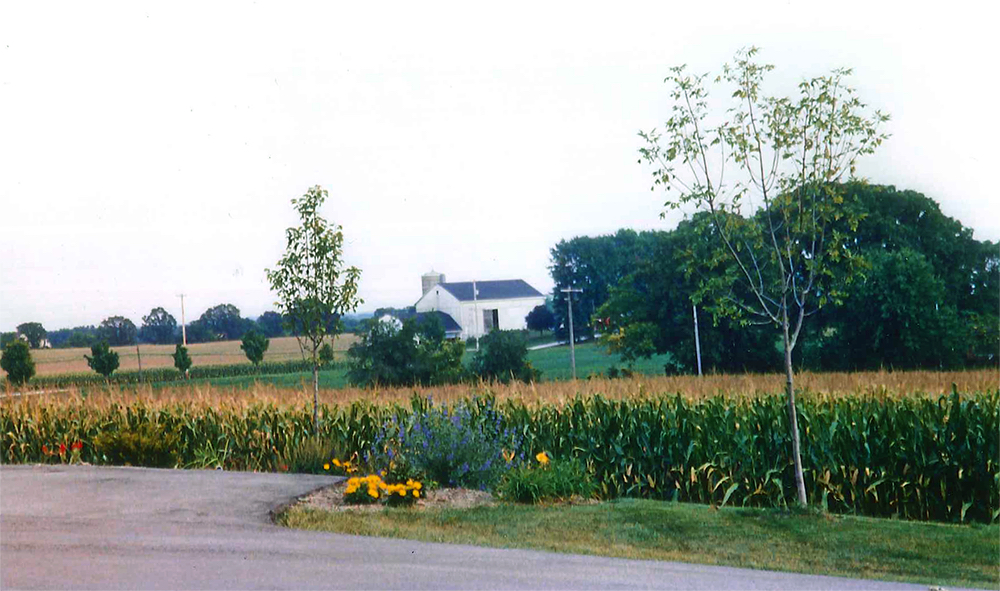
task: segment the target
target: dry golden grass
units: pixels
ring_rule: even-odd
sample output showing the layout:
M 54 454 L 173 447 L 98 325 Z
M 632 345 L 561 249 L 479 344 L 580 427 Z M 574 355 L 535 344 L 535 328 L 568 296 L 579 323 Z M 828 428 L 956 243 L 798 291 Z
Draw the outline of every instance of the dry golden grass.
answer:
M 612 399 L 634 399 L 676 393 L 693 400 L 717 395 L 747 397 L 775 394 L 783 391 L 784 377 L 778 374 L 725 375 L 662 377 L 643 376 L 616 380 L 601 379 L 531 384 L 500 384 L 454 385 L 423 388 L 321 389 L 319 399 L 323 404 L 346 404 L 356 401 L 383 403 L 406 402 L 412 395 L 431 396 L 436 402 L 453 402 L 477 394 L 492 393 L 500 400 L 515 399 L 531 405 L 542 403 L 559 406 L 579 396 L 587 397 L 599 394 Z M 90 391 L 86 399 L 75 389 L 14 399 L 0 399 L 0 404 L 88 405 L 95 406 L 141 402 L 153 407 L 178 404 L 199 407 L 245 407 L 255 404 L 304 405 L 312 401 L 312 393 L 310 388 L 281 388 L 268 384 L 256 384 L 248 388 L 222 387 L 201 383 L 195 385 L 156 389 L 147 386 L 134 390 Z M 1000 388 L 997 369 L 980 370 L 949 372 L 914 371 L 908 372 L 806 373 L 797 375 L 797 387 L 805 391 L 807 396 L 813 393 L 836 396 L 855 395 L 898 396 L 937 396 L 949 393 L 954 383 L 961 392 L 991 392 Z
M 71 373 L 92 373 L 83 355 L 90 355 L 90 348 L 72 348 L 70 349 L 44 349 L 31 351 L 36 365 L 36 375 L 42 376 L 47 375 Z M 241 341 L 224 341 L 211 343 L 189 344 L 188 349 L 195 366 L 239 364 L 249 363 L 244 353 L 240 348 Z M 173 367 L 174 345 L 151 345 L 141 344 L 139 348 L 143 368 Z M 269 348 L 265 355 L 265 361 L 284 361 L 302 358 L 297 340 L 293 337 L 271 338 Z M 138 370 L 138 361 L 135 346 L 112 347 L 119 354 L 120 370 Z M 334 344 L 335 351 L 343 352 L 358 339 L 355 335 L 346 334 L 338 336 Z

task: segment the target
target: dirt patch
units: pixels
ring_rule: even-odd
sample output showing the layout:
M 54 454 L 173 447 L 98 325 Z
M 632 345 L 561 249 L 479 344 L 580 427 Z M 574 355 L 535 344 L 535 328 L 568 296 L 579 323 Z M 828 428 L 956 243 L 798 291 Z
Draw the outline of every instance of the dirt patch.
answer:
M 440 488 L 427 492 L 424 497 L 418 500 L 414 506 L 416 510 L 451 508 L 458 509 L 464 509 L 495 504 L 495 500 L 489 492 L 458 488 Z M 314 491 L 301 499 L 296 506 L 300 507 L 330 511 L 358 511 L 369 512 L 382 510 L 384 506 L 380 504 L 366 505 L 355 505 L 345 503 L 343 497 L 347 484 L 346 480 L 336 484 Z

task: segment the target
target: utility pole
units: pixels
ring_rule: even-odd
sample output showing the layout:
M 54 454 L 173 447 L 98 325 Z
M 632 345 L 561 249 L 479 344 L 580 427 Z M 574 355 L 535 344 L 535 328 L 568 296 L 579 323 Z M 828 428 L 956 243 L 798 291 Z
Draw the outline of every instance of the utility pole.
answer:
M 182 338 L 183 346 L 187 347 L 186 336 L 186 326 L 184 308 L 184 300 L 185 294 L 179 294 L 181 302 L 182 320 Z
M 702 375 L 702 367 L 700 347 L 700 341 L 698 323 L 697 308 L 696 304 L 692 303 L 694 323 L 694 333 L 696 349 L 697 369 L 699 378 Z
M 571 357 L 572 376 L 574 381 L 577 379 L 576 373 L 575 352 L 575 343 L 572 308 L 572 294 L 581 292 L 584 290 L 577 288 L 567 288 L 559 290 L 567 295 L 567 299 L 569 322 L 569 334 Z
M 480 334 L 481 332 L 478 327 L 478 323 L 483 320 L 479 317 L 478 308 L 478 290 L 476 286 L 476 282 L 474 279 L 472 282 L 473 287 L 474 305 L 474 318 L 473 327 L 477 330 L 476 341 L 476 351 L 479 352 Z

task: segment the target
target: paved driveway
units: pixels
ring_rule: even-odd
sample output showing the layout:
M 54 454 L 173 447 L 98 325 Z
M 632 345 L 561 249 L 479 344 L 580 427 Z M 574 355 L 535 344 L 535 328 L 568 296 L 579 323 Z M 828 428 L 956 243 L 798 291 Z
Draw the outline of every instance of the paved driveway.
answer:
M 252 473 L 71 466 L 5 466 L 0 469 L 0 588 L 201 589 L 302 588 L 402 589 L 487 588 L 577 589 L 581 588 L 760 589 L 923 589 L 927 587 L 848 579 L 663 562 L 627 560 L 360 537 L 285 529 L 272 524 L 268 512 L 309 491 L 336 481 L 333 477 Z

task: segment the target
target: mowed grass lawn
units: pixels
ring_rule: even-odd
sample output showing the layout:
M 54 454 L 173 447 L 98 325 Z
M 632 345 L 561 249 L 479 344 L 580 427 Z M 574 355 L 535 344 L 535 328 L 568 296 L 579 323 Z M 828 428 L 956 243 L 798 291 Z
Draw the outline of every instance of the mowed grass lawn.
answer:
M 257 383 L 272 385 L 279 388 L 298 388 L 304 385 L 312 386 L 312 372 L 297 372 L 284 374 L 266 374 L 255 376 L 240 376 L 199 380 L 192 380 L 190 384 L 204 383 L 222 387 L 247 388 Z M 542 381 L 558 381 L 571 379 L 570 354 L 568 345 L 539 350 L 529 351 L 528 358 L 532 365 L 542 371 Z M 610 366 L 615 365 L 620 368 L 624 366 L 618 354 L 609 354 L 601 347 L 595 343 L 583 343 L 576 346 L 577 377 L 583 380 L 591 375 L 603 374 Z M 346 365 L 340 364 L 335 369 L 323 370 L 319 373 L 320 388 L 329 389 L 341 389 L 349 386 Z M 670 355 L 662 355 L 636 363 L 634 369 L 637 373 L 654 376 L 663 374 L 663 365 Z M 466 352 L 463 362 L 468 366 L 475 353 L 474 347 Z M 338 355 L 338 360 L 344 360 L 346 356 Z
M 852 577 L 885 579 L 937 585 L 1000 589 L 1000 526 L 956 525 L 823 514 L 819 512 L 731 508 L 715 509 L 700 505 L 628 499 L 596 504 L 533 506 L 506 504 L 470 509 L 389 509 L 382 512 L 330 512 L 294 507 L 278 517 L 279 522 L 291 527 L 361 535 L 403 538 L 427 541 L 538 550 L 639 559 L 665 560 Z

